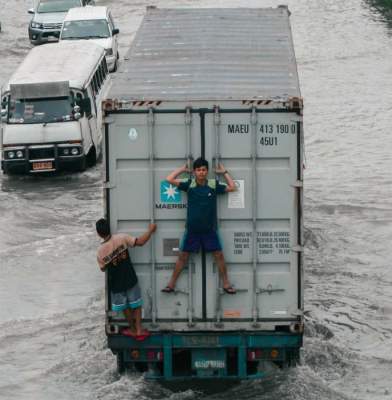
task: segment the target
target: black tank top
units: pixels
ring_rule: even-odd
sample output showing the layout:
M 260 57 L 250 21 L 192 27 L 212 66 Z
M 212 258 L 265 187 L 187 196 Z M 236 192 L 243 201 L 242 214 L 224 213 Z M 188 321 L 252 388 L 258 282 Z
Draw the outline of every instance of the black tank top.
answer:
M 127 247 L 123 245 L 116 249 L 116 253 L 108 265 L 108 271 L 109 287 L 111 291 L 116 293 L 128 290 L 135 286 L 138 281 L 133 265 L 131 261 Z

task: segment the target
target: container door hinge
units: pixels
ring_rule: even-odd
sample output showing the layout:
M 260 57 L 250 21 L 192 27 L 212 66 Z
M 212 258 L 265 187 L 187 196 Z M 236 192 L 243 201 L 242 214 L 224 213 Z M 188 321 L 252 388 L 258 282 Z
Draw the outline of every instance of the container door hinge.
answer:
M 291 315 L 296 316 L 301 316 L 301 318 L 304 314 L 302 310 L 298 309 L 293 311 L 292 310 Z
M 295 252 L 300 253 L 304 251 L 304 246 L 298 245 L 294 246 L 290 249 Z
M 116 185 L 110 182 L 106 182 L 103 184 L 103 188 L 106 189 L 113 189 L 117 186 Z
M 295 181 L 291 186 L 297 188 L 303 188 L 303 181 L 299 180 Z
M 110 124 L 114 123 L 115 120 L 114 120 L 113 116 L 108 116 L 104 118 L 104 123 L 106 124 Z

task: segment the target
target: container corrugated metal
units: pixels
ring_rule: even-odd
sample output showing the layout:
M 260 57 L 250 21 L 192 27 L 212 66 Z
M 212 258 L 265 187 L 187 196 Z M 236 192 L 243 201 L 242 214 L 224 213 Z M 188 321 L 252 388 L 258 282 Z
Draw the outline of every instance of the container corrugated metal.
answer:
M 274 330 L 302 320 L 303 299 L 302 286 L 302 153 L 303 149 L 302 104 L 287 8 L 281 7 L 275 9 L 149 9 L 119 72 L 104 107 L 106 111 L 105 157 L 106 169 L 106 211 L 113 232 L 124 232 L 139 235 L 151 221 L 158 223 L 158 231 L 147 245 L 132 251 L 132 258 L 141 284 L 144 301 L 144 321 L 151 329 L 181 331 Z M 236 296 L 224 294 L 215 265 L 210 254 L 194 254 L 178 281 L 176 294 L 161 293 L 173 270 L 185 224 L 186 210 L 186 194 L 165 195 L 165 177 L 175 168 L 200 156 L 205 157 L 210 163 L 211 178 L 216 163 L 222 161 L 237 182 L 238 191 L 220 197 L 218 207 L 219 232 L 222 239 L 230 279 L 237 289 Z M 111 312 L 107 305 L 109 326 L 122 318 Z
M 282 7 L 277 9 L 256 9 L 252 8 L 230 9 L 150 9 L 145 17 L 115 82 L 112 92 L 114 98 L 130 100 L 169 100 L 173 101 L 190 100 L 236 100 L 249 99 L 286 101 L 291 97 L 300 97 L 300 93 L 296 63 L 287 8 Z

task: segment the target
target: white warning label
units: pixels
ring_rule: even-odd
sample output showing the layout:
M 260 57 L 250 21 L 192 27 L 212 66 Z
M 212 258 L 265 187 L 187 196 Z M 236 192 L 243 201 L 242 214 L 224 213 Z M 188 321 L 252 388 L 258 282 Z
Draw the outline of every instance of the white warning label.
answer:
M 231 209 L 241 209 L 245 208 L 244 184 L 244 180 L 234 180 L 234 182 L 236 186 L 236 191 L 234 192 L 229 192 L 228 195 L 228 208 Z

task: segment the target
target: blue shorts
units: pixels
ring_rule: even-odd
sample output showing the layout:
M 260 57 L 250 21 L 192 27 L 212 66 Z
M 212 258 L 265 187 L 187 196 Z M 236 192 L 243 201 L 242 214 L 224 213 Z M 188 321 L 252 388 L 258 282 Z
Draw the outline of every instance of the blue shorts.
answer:
M 194 253 L 198 252 L 201 248 L 207 252 L 222 251 L 222 246 L 219 237 L 216 231 L 212 231 L 205 233 L 196 233 L 185 231 L 184 235 L 181 243 L 180 250 L 184 252 L 190 252 Z
M 118 293 L 111 292 L 112 310 L 116 312 L 121 312 L 128 308 L 135 309 L 142 306 L 141 291 L 138 283 L 136 285 L 126 291 L 122 292 L 116 292 Z

